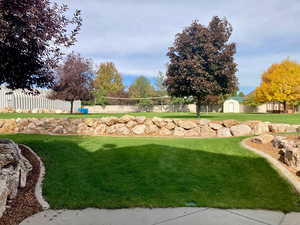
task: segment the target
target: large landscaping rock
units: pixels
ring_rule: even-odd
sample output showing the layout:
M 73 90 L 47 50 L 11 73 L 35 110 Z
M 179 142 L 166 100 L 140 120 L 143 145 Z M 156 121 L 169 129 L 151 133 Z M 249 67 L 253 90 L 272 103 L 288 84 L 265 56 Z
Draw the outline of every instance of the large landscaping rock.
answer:
M 185 130 L 185 134 L 183 135 L 188 136 L 200 136 L 201 132 L 201 128 L 200 127 L 196 127 L 194 128 L 189 130 Z
M 201 119 L 197 121 L 197 124 L 200 126 L 204 126 L 209 124 L 210 120 L 206 119 Z
M 142 116 L 138 116 L 136 117 L 135 118 L 136 122 L 139 124 L 143 124 L 145 122 L 146 118 L 147 117 Z
M 176 127 L 174 130 L 174 135 L 177 136 L 184 136 L 185 134 L 185 129 L 184 129 L 180 127 Z
M 0 133 L 15 133 L 18 129 L 17 130 L 17 125 L 16 120 L 12 119 L 6 119 L 4 120 L 0 120 Z
M 241 125 L 236 125 L 231 127 L 230 129 L 233 136 L 246 136 L 251 135 L 252 131 L 250 127 L 249 126 L 244 124 L 239 124 Z
M 1 218 L 6 208 L 6 205 L 8 197 L 9 191 L 6 184 L 6 180 L 4 179 L 0 179 L 0 218 Z
M 26 187 L 27 177 L 28 173 L 32 170 L 32 167 L 28 160 L 22 155 L 20 150 L 17 144 L 10 140 L 6 139 L 0 139 L 0 218 L 5 209 L 6 201 L 8 198 L 12 199 L 16 197 L 19 187 Z
M 164 126 L 168 123 L 161 118 L 155 117 L 152 119 L 152 121 L 153 123 L 160 128 L 164 127 Z
M 283 136 L 275 136 L 272 142 L 272 143 L 275 148 L 280 148 L 278 149 L 282 148 L 286 147 L 285 146 L 289 144 L 289 142 L 288 144 L 289 140 L 287 140 L 287 138 Z
M 254 137 L 251 140 L 252 142 L 260 144 L 264 144 L 271 143 L 273 141 L 274 137 L 273 135 L 269 134 L 262 134 L 262 135 Z
M 175 129 L 176 125 L 175 124 L 172 120 L 166 120 L 167 124 L 166 123 L 165 128 L 170 129 L 168 130 L 172 130 Z
M 145 134 L 150 135 L 157 135 L 159 131 L 159 129 L 156 125 L 152 124 L 148 125 L 147 125 L 145 129 Z
M 285 137 L 280 136 L 276 136 L 272 142 L 274 146 L 275 147 L 280 149 L 279 155 L 280 154 L 281 155 L 280 160 L 290 167 L 296 170 L 300 170 L 300 147 L 295 141 L 291 140 L 289 140 Z
M 117 120 L 121 123 L 129 123 L 127 122 L 132 121 L 136 118 L 133 116 L 129 115 L 125 115 L 121 117 Z
M 171 131 L 168 129 L 164 127 L 160 129 L 159 134 L 161 136 L 167 136 L 172 135 L 172 131 Z
M 295 147 L 289 146 L 285 148 L 280 152 L 280 153 L 282 161 L 287 165 L 292 168 L 293 168 L 298 171 L 299 169 L 300 171 L 300 149 Z
M 117 123 L 118 122 L 118 118 L 114 117 L 104 117 L 100 119 L 100 121 L 108 126 L 111 126 Z
M 114 125 L 116 130 L 115 133 L 119 135 L 129 135 L 130 133 L 130 129 L 128 129 L 128 127 L 124 124 L 117 124 L 115 125 Z
M 95 135 L 104 135 L 106 132 L 106 130 L 107 126 L 105 124 L 102 124 L 98 125 L 95 129 Z
M 206 126 L 200 127 L 200 133 L 201 137 L 212 137 L 216 136 L 216 131 L 211 128 L 207 125 Z
M 257 135 L 267 133 L 270 131 L 269 128 L 269 123 L 267 122 L 258 122 L 258 124 L 257 122 L 253 128 L 253 134 Z
M 252 129 L 252 132 L 254 135 L 258 135 L 266 133 L 270 132 L 269 131 L 269 122 L 253 121 L 248 121 L 243 123 L 247 125 Z
M 177 120 L 176 122 L 178 126 L 188 130 L 189 129 L 191 129 L 197 127 L 197 124 L 194 122 L 187 120 Z
M 239 121 L 233 120 L 224 120 L 223 123 L 224 126 L 228 128 L 233 127 L 231 126 L 235 126 L 241 123 L 237 122 Z
M 137 122 L 132 120 L 131 120 L 126 124 L 128 128 L 132 128 L 137 125 Z
M 144 125 L 139 125 L 135 126 L 132 130 L 133 133 L 139 135 L 146 133 L 145 132 L 145 130 L 146 126 Z
M 220 137 L 231 137 L 232 135 L 230 129 L 230 128 L 223 127 L 217 130 L 217 136 Z
M 106 133 L 109 134 L 116 134 L 117 130 L 117 127 L 113 125 L 111 126 L 107 126 Z
M 286 132 L 288 128 L 290 125 L 288 124 L 269 124 L 270 133 L 271 132 L 277 133 Z
M 101 120 L 94 118 L 87 118 L 82 121 L 89 127 L 96 127 L 100 122 L 101 124 Z M 61 122 L 66 122 L 67 119 L 64 119 L 66 120 Z
M 286 139 L 288 138 L 286 137 L 281 136 L 277 136 L 273 139 L 272 143 L 274 147 L 280 149 L 279 153 L 280 155 L 280 160 L 286 164 L 288 166 L 298 171 L 300 170 L 300 147 L 299 143 L 298 143 L 293 140 Z
M 63 126 L 58 126 L 54 128 L 52 132 L 55 134 L 62 134 L 66 133 L 66 132 Z
M 294 133 L 298 131 L 297 130 L 299 126 L 297 125 L 291 125 L 288 127 L 287 128 L 286 132 L 290 132 Z
M 223 127 L 221 124 L 217 123 L 211 123 L 213 122 L 209 123 L 209 127 L 215 130 L 217 130 Z

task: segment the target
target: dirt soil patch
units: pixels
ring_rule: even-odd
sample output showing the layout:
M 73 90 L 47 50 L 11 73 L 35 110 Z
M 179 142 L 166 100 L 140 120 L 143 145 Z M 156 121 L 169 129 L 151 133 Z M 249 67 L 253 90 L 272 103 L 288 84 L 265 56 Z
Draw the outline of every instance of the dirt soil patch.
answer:
M 300 180 L 300 172 L 288 166 L 280 160 L 280 158 L 279 149 L 274 147 L 272 143 L 263 144 L 253 143 L 250 138 L 249 140 L 246 140 L 246 144 L 258 150 L 268 154 L 275 159 L 281 162 L 283 166 L 284 166 L 292 173 L 297 175 L 299 182 Z M 291 140 L 298 142 L 299 142 L 299 135 L 293 134 L 294 135 L 289 134 L 289 135 L 284 134 L 276 135 L 278 136 L 284 136 Z
M 40 172 L 40 163 L 34 155 L 25 147 L 19 146 L 22 152 L 23 156 L 27 158 L 30 162 L 33 168 L 30 172 L 27 178 L 27 183 L 25 188 L 19 189 L 18 194 L 15 199 L 8 201 L 8 207 L 0 220 L 0 225 L 17 225 L 21 222 L 26 218 L 43 210 L 35 196 L 35 187 L 38 181 L 39 176 Z

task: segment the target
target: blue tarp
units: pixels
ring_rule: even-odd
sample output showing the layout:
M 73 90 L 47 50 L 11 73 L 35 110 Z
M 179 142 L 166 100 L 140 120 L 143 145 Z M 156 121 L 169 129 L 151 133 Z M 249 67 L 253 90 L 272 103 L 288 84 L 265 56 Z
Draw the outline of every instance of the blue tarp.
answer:
M 88 114 L 88 109 L 86 108 L 79 108 L 78 111 L 83 114 Z

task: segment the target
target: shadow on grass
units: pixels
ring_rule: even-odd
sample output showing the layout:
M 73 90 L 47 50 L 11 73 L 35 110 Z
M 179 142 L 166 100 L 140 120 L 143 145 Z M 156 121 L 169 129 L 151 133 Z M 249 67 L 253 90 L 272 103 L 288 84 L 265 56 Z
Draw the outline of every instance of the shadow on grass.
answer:
M 300 207 L 295 205 L 300 196 L 291 191 L 290 187 L 267 163 L 264 159 L 257 157 L 244 157 L 212 153 L 205 151 L 189 149 L 157 144 L 151 144 L 123 147 L 119 147 L 117 143 L 99 143 L 99 147 L 95 148 L 92 152 L 82 146 L 77 142 L 73 141 L 46 139 L 41 137 L 30 140 L 25 139 L 21 141 L 36 151 L 42 158 L 45 164 L 47 173 L 44 183 L 44 193 L 52 208 L 67 208 L 71 209 L 92 207 L 105 208 L 150 207 L 179 207 L 186 206 L 190 202 L 194 202 L 196 206 L 202 206 L 226 208 L 259 208 L 288 211 L 300 211 Z

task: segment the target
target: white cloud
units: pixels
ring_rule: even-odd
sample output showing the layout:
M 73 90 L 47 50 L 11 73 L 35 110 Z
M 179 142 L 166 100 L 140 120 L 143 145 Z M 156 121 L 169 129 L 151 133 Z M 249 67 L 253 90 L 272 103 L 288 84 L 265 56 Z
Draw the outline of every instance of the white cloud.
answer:
M 89 0 L 84 2 L 80 0 L 58 0 L 69 5 L 71 10 L 77 8 L 82 10 L 84 22 L 78 43 L 72 49 L 88 57 L 93 58 L 96 63 L 112 60 L 122 73 L 153 76 L 160 70 L 165 71 L 165 63 L 169 60 L 166 56 L 167 49 L 171 46 L 177 33 L 190 24 L 193 20 L 198 19 L 200 23 L 207 24 L 212 16 L 217 15 L 221 17 L 226 16 L 234 29 L 232 40 L 238 44 L 236 60 L 239 65 L 238 75 L 242 86 L 254 86 L 259 83 L 260 75 L 268 66 L 289 56 L 293 59 L 299 59 L 300 45 L 300 21 L 298 17 L 300 10 L 300 0 L 253 0 L 249 1 L 233 0 L 216 0 L 212 1 L 200 0 L 103 0 Z

